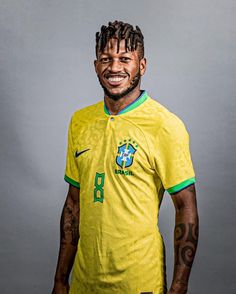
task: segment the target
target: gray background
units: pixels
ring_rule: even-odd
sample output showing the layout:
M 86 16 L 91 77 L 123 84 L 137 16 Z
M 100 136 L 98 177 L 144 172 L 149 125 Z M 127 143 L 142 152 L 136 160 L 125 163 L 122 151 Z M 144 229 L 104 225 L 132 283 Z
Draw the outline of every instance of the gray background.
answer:
M 199 247 L 190 282 L 189 294 L 231 294 L 236 293 L 235 213 L 236 209 L 235 200 L 235 162 L 235 126 L 236 122 L 235 111 L 235 56 L 236 0 L 212 0 L 114 1 L 102 0 L 98 1 L 54 0 L 0 0 L 0 141 L 1 172 L 0 251 L 0 293 L 50 293 L 56 264 L 59 242 L 59 219 L 68 186 L 63 182 L 67 139 L 67 128 L 70 117 L 75 110 L 100 100 L 103 96 L 93 68 L 94 50 L 94 33 L 110 20 L 118 19 L 140 25 L 144 34 L 148 67 L 142 86 L 157 100 L 181 117 L 185 123 L 191 136 L 191 150 L 197 176 L 197 189 L 201 226 Z M 168 282 L 171 280 L 173 259 L 172 246 L 173 241 L 174 211 L 170 196 L 166 194 L 161 210 L 160 221 L 161 230 L 166 242 Z

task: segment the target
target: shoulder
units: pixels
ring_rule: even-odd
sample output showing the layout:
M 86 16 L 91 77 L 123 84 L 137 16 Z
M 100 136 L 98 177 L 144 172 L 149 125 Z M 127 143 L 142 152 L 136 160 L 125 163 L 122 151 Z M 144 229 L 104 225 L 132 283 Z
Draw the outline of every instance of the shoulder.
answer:
M 103 111 L 104 103 L 103 101 L 99 101 L 98 103 L 91 105 L 75 111 L 72 116 L 70 122 L 70 128 L 75 129 L 76 129 L 80 128 L 84 126 L 88 126 L 88 124 L 92 123 L 99 117 L 103 115 L 104 109 Z
M 168 133 L 177 133 L 182 132 L 186 130 L 185 126 L 183 122 L 179 117 L 164 106 L 162 104 L 150 97 L 149 97 L 146 110 L 149 117 L 149 118 L 155 122 L 156 126 L 158 126 L 158 131 L 163 131 L 163 130 Z
M 69 129 L 69 133 L 71 133 L 73 137 L 76 137 L 80 131 L 86 130 L 90 124 L 93 124 L 95 120 L 102 115 L 103 111 L 104 104 L 103 101 L 98 102 L 98 103 L 85 107 L 74 112 L 70 120 Z
M 100 116 L 101 111 L 103 111 L 103 107 L 104 105 L 103 101 L 100 101 L 95 104 L 88 106 L 85 107 L 74 112 L 71 119 L 74 122 L 87 121 L 91 121 L 89 120 L 96 118 L 99 114 Z
M 68 130 L 68 133 L 75 145 L 76 145 L 79 139 L 79 135 L 84 136 L 89 126 L 91 126 L 98 118 L 102 116 L 104 104 L 103 101 L 101 101 L 97 103 L 83 108 L 76 111 L 74 113 L 71 118 Z

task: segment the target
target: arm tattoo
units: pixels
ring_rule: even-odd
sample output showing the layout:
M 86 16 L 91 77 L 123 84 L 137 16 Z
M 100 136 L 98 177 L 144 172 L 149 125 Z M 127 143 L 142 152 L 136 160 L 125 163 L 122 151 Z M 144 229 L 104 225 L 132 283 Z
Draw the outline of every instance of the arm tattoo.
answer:
M 68 243 L 68 242 L 73 246 L 77 246 L 78 241 L 79 237 L 79 222 L 78 217 L 79 211 L 78 209 L 75 213 L 73 208 L 67 203 L 65 203 L 65 204 L 62 215 L 61 224 L 61 239 L 63 243 Z
M 190 192 L 195 192 L 195 186 L 192 184 L 188 186 L 189 187 L 184 188 Z
M 184 265 L 191 268 L 196 251 L 198 239 L 198 225 L 193 223 L 180 223 L 175 226 L 175 264 L 178 265 Z

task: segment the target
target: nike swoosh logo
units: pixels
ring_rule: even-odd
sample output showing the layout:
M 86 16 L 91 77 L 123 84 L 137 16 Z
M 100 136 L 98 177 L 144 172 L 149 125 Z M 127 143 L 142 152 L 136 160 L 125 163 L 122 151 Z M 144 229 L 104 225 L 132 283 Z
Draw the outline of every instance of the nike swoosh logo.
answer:
M 78 157 L 85 152 L 91 149 L 86 149 L 82 151 L 79 151 L 81 152 L 76 151 L 75 155 L 76 159 Z

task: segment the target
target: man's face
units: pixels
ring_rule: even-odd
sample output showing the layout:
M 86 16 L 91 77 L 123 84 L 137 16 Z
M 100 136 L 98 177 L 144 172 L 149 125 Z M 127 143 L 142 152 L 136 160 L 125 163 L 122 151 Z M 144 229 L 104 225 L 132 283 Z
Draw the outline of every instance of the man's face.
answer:
M 118 54 L 117 52 L 117 39 L 111 39 L 108 43 L 103 52 L 98 52 L 97 60 L 95 60 L 95 69 L 100 83 L 104 90 L 105 94 L 113 100 L 117 100 L 123 97 L 131 92 L 135 89 L 140 86 L 140 80 L 141 76 L 145 73 L 146 65 L 146 58 L 139 59 L 139 55 L 137 50 L 133 51 L 126 51 L 125 46 L 125 40 L 121 40 Z

